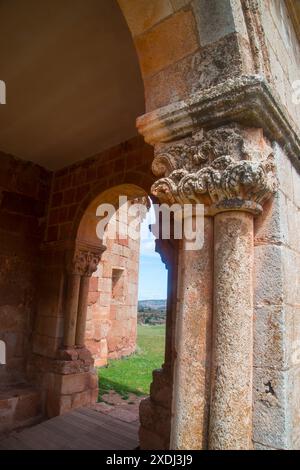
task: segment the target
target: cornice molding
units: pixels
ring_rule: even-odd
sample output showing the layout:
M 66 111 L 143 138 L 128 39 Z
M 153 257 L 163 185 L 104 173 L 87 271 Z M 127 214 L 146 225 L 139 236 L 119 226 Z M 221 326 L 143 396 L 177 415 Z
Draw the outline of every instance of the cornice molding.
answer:
M 295 162 L 300 162 L 300 138 L 275 94 L 264 78 L 258 75 L 251 75 L 228 80 L 223 83 L 192 95 L 187 99 L 169 105 L 144 115 L 137 119 L 137 125 L 139 132 L 144 136 L 145 141 L 153 145 L 164 142 L 169 142 L 181 139 L 202 128 L 207 129 L 234 122 L 239 123 L 245 126 L 262 128 L 266 137 L 279 143 L 290 158 Z

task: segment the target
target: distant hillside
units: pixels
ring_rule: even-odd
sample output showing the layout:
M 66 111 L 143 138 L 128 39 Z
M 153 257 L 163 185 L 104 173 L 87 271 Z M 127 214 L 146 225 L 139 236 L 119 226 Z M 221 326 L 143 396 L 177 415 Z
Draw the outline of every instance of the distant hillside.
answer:
M 159 310 L 165 310 L 166 308 L 166 299 L 154 300 L 156 299 L 152 299 L 148 300 L 142 300 L 138 302 L 138 310 L 141 311 L 141 309 Z
M 138 302 L 138 323 L 143 324 L 157 325 L 158 324 L 164 324 L 166 320 L 166 300 L 155 300 L 144 300 Z

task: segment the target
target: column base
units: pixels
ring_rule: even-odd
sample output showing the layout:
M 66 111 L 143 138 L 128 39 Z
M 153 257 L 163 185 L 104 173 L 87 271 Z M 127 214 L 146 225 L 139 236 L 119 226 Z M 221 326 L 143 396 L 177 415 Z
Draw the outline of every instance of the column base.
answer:
M 95 372 L 80 372 L 73 374 L 68 374 L 64 375 L 51 373 L 48 377 L 48 385 L 46 401 L 46 414 L 49 418 L 63 414 L 77 408 L 93 404 L 97 401 L 98 395 L 98 379 Z
M 28 370 L 31 381 L 37 384 L 40 388 L 43 401 L 43 406 L 44 414 L 49 418 L 63 414 L 76 408 L 93 404 L 97 401 L 98 395 L 98 378 L 93 359 L 89 350 L 85 347 L 79 348 L 63 348 L 58 350 L 56 359 L 33 355 Z

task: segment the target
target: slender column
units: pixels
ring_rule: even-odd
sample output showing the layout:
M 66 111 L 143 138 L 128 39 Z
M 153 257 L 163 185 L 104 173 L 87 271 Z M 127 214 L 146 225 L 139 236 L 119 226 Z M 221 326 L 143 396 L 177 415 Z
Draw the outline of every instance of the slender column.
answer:
M 80 274 L 74 273 L 68 274 L 67 291 L 66 308 L 64 330 L 64 346 L 69 347 L 73 347 L 75 344 L 75 339 L 77 316 L 78 302 L 79 298 L 80 284 L 81 277 Z
M 253 215 L 249 213 L 240 211 L 221 212 L 215 216 L 214 247 L 214 325 L 213 330 L 214 346 L 212 372 L 212 377 L 209 444 L 209 449 L 250 449 L 252 445 L 252 379 L 253 355 Z
M 179 284 L 178 297 L 179 301 L 177 318 L 175 343 L 176 355 L 174 370 L 173 407 L 173 417 L 171 431 L 171 449 L 202 449 L 206 447 L 209 404 L 209 380 L 211 340 L 212 294 L 212 258 L 213 236 L 213 222 L 211 217 L 205 217 L 204 226 L 204 244 L 200 250 L 191 251 L 186 249 L 184 239 L 179 257 Z
M 76 338 L 75 340 L 76 346 L 84 346 L 85 342 L 85 336 L 86 324 L 87 312 L 88 300 L 89 286 L 90 276 L 82 276 L 81 279 L 79 296 L 78 309 L 77 319 L 76 332 Z

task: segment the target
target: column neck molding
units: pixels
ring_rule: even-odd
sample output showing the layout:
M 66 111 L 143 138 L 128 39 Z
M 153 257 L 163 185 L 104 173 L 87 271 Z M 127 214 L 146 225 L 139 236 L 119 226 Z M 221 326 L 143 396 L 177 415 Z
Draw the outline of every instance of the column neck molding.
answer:
M 165 106 L 142 116 L 137 119 L 137 128 L 144 137 L 146 142 L 152 145 L 179 140 L 195 132 L 201 128 L 207 129 L 234 122 L 253 127 L 262 128 L 266 137 L 271 141 L 277 141 L 295 164 L 299 164 L 300 156 L 300 142 L 299 131 L 294 125 L 281 104 L 279 97 L 264 77 L 257 75 L 247 75 L 232 79 L 202 91 L 191 94 L 187 99 Z
M 209 212 L 213 215 L 218 212 L 232 210 L 242 210 L 256 214 L 261 213 L 264 202 L 275 193 L 278 184 L 276 176 L 274 157 L 270 146 L 259 129 L 245 129 L 237 125 L 231 125 L 208 131 L 203 130 L 179 142 L 157 146 L 152 168 L 155 175 L 161 177 L 152 185 L 152 192 L 162 203 L 173 204 L 203 204 L 209 207 Z

